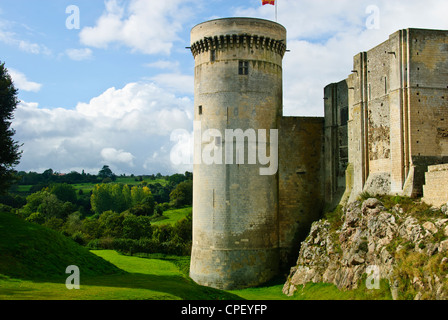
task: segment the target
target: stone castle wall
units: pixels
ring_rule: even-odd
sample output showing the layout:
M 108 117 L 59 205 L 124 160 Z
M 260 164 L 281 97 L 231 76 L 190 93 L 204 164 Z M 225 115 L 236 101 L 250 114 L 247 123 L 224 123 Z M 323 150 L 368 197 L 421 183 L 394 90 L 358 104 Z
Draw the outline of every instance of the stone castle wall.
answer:
M 448 203 L 448 164 L 443 164 L 439 165 L 428 166 L 428 170 L 425 174 L 425 185 L 423 185 L 423 189 L 424 197 L 421 199 L 426 203 L 439 207 Z
M 324 146 L 323 131 L 324 119 L 319 117 L 282 117 L 280 121 L 279 142 L 279 242 L 282 269 L 288 269 L 295 261 L 300 244 L 306 237 L 312 223 L 320 218 L 324 207 L 324 196 L 323 181 L 324 169 L 323 154 Z
M 388 40 L 366 52 L 362 52 L 354 57 L 353 73 L 347 78 L 349 107 L 348 136 L 350 179 L 350 201 L 355 200 L 361 192 L 366 191 L 372 194 L 397 194 L 409 196 L 421 196 L 423 192 L 422 187 L 425 181 L 424 175 L 429 165 L 444 163 L 448 162 L 448 129 L 448 31 L 413 29 L 405 29 L 392 34 Z M 326 113 L 326 118 L 331 114 Z

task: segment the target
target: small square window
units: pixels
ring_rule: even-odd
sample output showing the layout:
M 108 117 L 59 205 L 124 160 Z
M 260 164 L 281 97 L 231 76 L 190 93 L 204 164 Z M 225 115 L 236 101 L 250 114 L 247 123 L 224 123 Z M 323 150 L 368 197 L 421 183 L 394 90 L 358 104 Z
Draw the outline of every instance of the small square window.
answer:
M 248 61 L 239 61 L 239 75 L 248 75 L 249 63 Z

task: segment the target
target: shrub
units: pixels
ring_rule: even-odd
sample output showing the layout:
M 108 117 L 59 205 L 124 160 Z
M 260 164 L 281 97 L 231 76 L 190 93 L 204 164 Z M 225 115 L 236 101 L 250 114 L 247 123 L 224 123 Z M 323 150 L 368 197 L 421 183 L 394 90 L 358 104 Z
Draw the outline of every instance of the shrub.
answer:
M 182 244 L 171 242 L 165 242 L 161 243 L 153 239 L 141 239 L 137 240 L 131 239 L 125 239 L 117 238 L 119 239 L 104 238 L 102 239 L 96 239 L 91 241 L 87 244 L 87 248 L 95 250 L 102 249 L 115 250 L 120 252 L 129 254 L 142 253 L 152 254 L 153 253 L 159 253 L 171 255 L 184 256 L 191 254 L 191 242 Z
M 71 238 L 76 242 L 81 245 L 86 245 L 87 241 L 86 237 L 81 231 L 77 231 L 77 232 L 73 234 Z
M 325 216 L 325 217 L 330 224 L 331 226 L 331 230 L 335 230 L 339 229 L 342 225 L 343 223 L 343 219 L 344 211 L 342 206 L 340 205 L 338 205 L 334 211 L 328 212 Z
M 365 191 L 363 192 L 359 195 L 358 200 L 363 201 L 364 201 L 370 198 L 372 198 L 375 196 L 372 196 L 369 192 Z
M 136 240 L 143 238 L 151 238 L 152 235 L 151 218 L 144 216 L 136 216 L 129 213 L 123 221 L 123 237 Z

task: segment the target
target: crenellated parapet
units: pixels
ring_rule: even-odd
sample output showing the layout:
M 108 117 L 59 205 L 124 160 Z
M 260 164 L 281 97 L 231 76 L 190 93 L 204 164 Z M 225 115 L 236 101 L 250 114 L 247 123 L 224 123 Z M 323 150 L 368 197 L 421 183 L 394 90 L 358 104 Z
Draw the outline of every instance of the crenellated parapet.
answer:
M 197 41 L 191 45 L 191 50 L 194 57 L 195 57 L 199 54 L 213 50 L 224 50 L 238 48 L 244 48 L 264 50 L 268 50 L 277 53 L 283 57 L 287 48 L 284 40 L 278 40 L 263 36 L 244 34 L 229 34 L 225 35 L 210 37 L 206 37 Z

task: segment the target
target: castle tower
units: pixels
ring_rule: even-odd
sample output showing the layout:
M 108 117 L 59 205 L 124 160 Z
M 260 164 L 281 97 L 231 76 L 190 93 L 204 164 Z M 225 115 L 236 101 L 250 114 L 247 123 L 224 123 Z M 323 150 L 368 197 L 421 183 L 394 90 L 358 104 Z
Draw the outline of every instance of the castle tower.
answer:
M 195 153 L 193 199 L 193 242 L 190 273 L 191 278 L 200 284 L 222 289 L 234 289 L 257 285 L 269 280 L 279 272 L 278 173 L 274 158 L 277 146 L 271 144 L 275 139 L 282 111 L 282 59 L 286 50 L 286 29 L 273 21 L 249 18 L 229 18 L 208 21 L 195 26 L 191 32 L 191 50 L 195 59 Z M 269 165 L 260 157 L 260 153 L 272 157 Z M 260 146 L 265 146 L 266 152 L 260 152 Z M 269 167 L 272 172 L 261 173 Z M 226 135 L 230 130 L 234 135 Z

